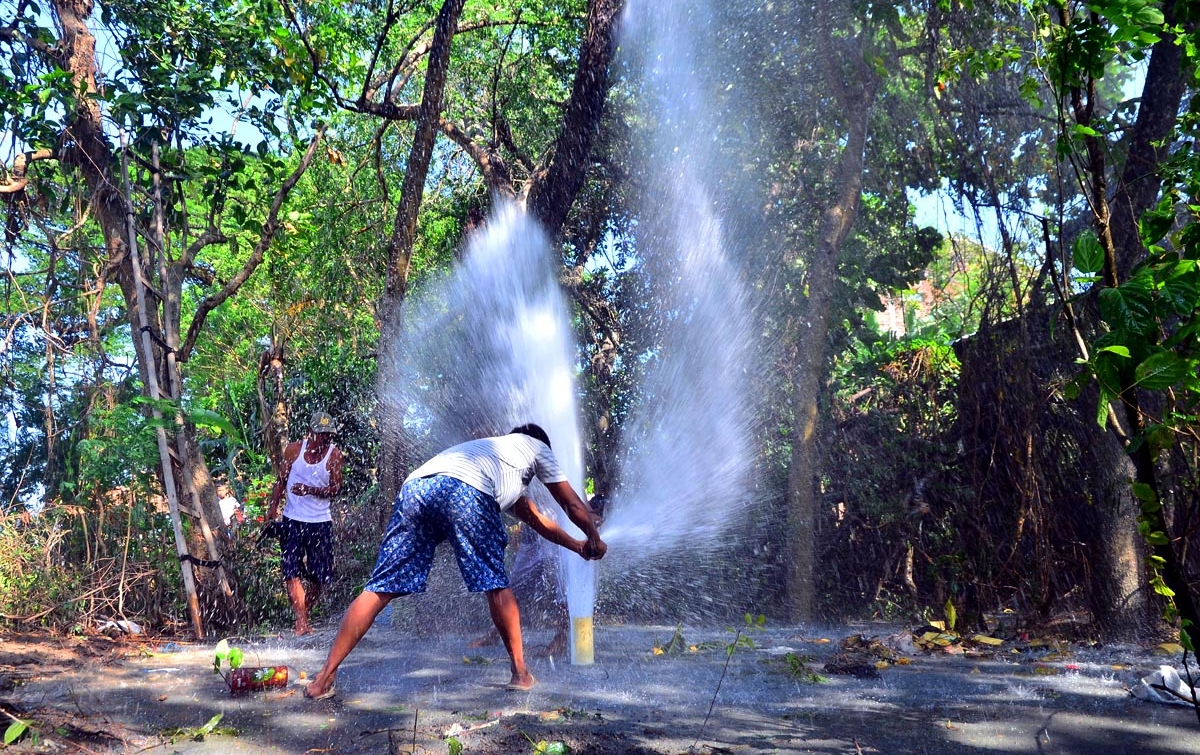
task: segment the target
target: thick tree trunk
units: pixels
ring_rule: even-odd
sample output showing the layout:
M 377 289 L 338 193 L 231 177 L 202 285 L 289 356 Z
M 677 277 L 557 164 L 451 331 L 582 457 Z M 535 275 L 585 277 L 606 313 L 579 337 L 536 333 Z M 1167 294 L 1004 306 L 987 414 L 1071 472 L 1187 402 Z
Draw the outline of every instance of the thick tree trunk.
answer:
M 1140 216 L 1158 200 L 1161 184 L 1157 174 L 1168 148 L 1159 146 L 1173 130 L 1191 72 L 1176 39 L 1168 34 L 1153 47 L 1137 119 L 1128 142 L 1128 153 L 1115 190 L 1109 197 L 1105 146 L 1097 136 L 1085 139 L 1089 157 L 1089 188 L 1097 234 L 1105 250 L 1104 285 L 1114 287 L 1127 280 L 1131 270 L 1147 256 L 1137 226 Z M 1113 570 L 1134 571 L 1145 580 L 1145 546 L 1135 548 L 1128 545 L 1137 533 L 1139 505 L 1127 491 L 1127 505 L 1099 508 L 1099 548 L 1105 549 L 1101 561 Z M 1144 626 L 1149 599 L 1145 589 L 1131 596 L 1115 586 L 1096 585 L 1092 592 L 1115 603 L 1102 605 L 1098 618 L 1111 639 L 1136 639 Z M 1200 619 L 1181 560 L 1170 544 L 1153 548 L 1156 555 L 1163 559 L 1163 580 L 1175 594 L 1175 604 L 1184 620 L 1200 626 Z M 1123 437 L 1138 438 L 1148 422 L 1131 369 L 1121 370 L 1121 410 L 1109 417 L 1121 416 Z M 1159 495 L 1157 474 L 1149 445 L 1143 442 L 1132 450 L 1133 479 Z M 1077 121 L 1089 126 L 1096 96 L 1094 91 L 1072 91 Z M 1163 9 L 1168 25 L 1174 21 L 1175 3 L 1167 2 Z M 1167 531 L 1160 512 L 1148 516 L 1159 519 L 1151 530 Z M 1117 532 L 1120 528 L 1130 533 L 1121 537 Z
M 546 169 L 537 173 L 529 183 L 527 207 L 551 237 L 558 237 L 566 220 L 568 212 L 585 180 L 589 156 L 598 132 L 608 91 L 609 71 L 616 45 L 615 26 L 624 0 L 590 0 L 588 7 L 588 20 L 572 90 L 564 115 L 564 120 L 553 150 L 553 157 Z
M 822 213 L 817 245 L 805 264 L 805 287 L 808 292 L 803 314 L 794 330 L 798 334 L 792 375 L 793 429 L 787 492 L 786 591 L 786 613 L 792 622 L 812 619 L 815 601 L 813 536 L 819 498 L 820 453 L 817 443 L 833 293 L 840 253 L 857 217 L 861 199 L 867 143 L 871 114 L 879 84 L 878 76 L 857 61 L 834 59 L 836 46 L 830 38 L 822 66 L 830 90 L 843 109 L 845 144 L 829 182 L 837 192 Z M 823 11 L 817 10 L 825 30 L 832 28 Z
M 385 364 L 390 363 L 402 346 L 398 337 L 401 321 L 401 309 L 407 292 L 409 271 L 417 227 L 417 221 L 436 136 L 439 132 L 451 43 L 465 0 L 446 0 L 438 15 L 428 60 L 420 110 L 389 245 L 384 299 L 380 306 L 381 319 L 380 360 Z M 400 407 L 391 407 L 390 415 L 384 420 L 378 467 L 380 495 L 384 504 L 389 505 L 396 495 L 403 477 L 403 429 L 400 420 L 404 410 Z M 378 388 L 383 404 L 387 407 L 388 373 L 386 367 L 379 370 L 382 379 Z
M 1089 454 L 1094 473 L 1088 476 L 1093 497 L 1088 504 L 1078 507 L 1075 513 L 1079 520 L 1080 535 L 1093 577 L 1088 584 L 1087 599 L 1102 638 L 1109 642 L 1138 640 L 1154 622 L 1144 564 L 1147 547 L 1137 531 L 1138 504 L 1130 492 L 1129 482 L 1135 473 L 1134 466 L 1119 441 L 1110 433 L 1106 433 L 1093 423 L 1087 423 L 1092 438 Z

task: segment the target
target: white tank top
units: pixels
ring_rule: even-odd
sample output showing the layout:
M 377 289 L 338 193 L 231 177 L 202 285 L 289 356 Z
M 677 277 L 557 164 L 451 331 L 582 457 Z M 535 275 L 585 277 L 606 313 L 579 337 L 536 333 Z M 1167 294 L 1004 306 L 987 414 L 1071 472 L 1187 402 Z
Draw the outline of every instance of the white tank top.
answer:
M 294 520 L 311 523 L 331 521 L 330 500 L 309 495 L 299 496 L 292 492 L 293 485 L 300 484 L 316 488 L 326 488 L 330 483 L 330 474 L 326 466 L 334 446 L 331 442 L 323 458 L 315 464 L 308 464 L 305 459 L 307 438 L 302 443 L 298 457 L 292 464 L 286 486 L 286 502 L 283 513 L 287 517 Z

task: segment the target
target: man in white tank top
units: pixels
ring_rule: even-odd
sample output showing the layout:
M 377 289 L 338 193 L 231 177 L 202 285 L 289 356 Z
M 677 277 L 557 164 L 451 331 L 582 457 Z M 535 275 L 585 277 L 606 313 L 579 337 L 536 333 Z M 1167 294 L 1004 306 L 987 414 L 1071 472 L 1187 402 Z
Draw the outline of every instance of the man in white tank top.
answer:
M 330 502 L 339 491 L 342 480 L 343 455 L 332 442 L 335 424 L 331 416 L 323 411 L 312 414 L 309 433 L 303 441 L 290 443 L 285 450 L 282 469 L 274 488 L 265 522 L 275 521 L 281 499 L 285 500 L 280 538 L 281 548 L 281 564 L 287 593 L 295 614 L 295 635 L 310 634 L 309 611 L 319 597 L 322 587 L 333 580 L 333 547 Z

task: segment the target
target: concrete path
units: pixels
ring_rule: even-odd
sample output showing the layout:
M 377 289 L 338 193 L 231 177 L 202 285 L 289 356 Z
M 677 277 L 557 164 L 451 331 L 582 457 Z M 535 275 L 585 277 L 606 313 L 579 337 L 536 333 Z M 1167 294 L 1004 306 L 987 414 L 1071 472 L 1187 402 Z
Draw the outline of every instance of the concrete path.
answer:
M 682 627 L 683 652 L 654 654 L 674 636 L 676 627 L 596 626 L 595 665 L 579 668 L 551 658 L 532 657 L 531 669 L 541 683 L 528 694 L 504 691 L 509 669 L 502 648 L 468 649 L 468 635 L 421 639 L 386 626 L 376 626 L 342 668 L 335 699 L 317 702 L 302 699 L 298 672 L 315 673 L 333 634 L 328 627 L 309 637 L 241 642 L 249 665 L 289 665 L 292 684 L 287 689 L 233 697 L 212 670 L 212 646 L 184 646 L 98 668 L 34 679 L 5 694 L 10 704 L 74 708 L 101 730 L 119 728 L 129 733 L 124 742 L 91 740 L 84 751 L 207 754 L 450 752 L 449 735 L 463 745 L 463 752 L 534 753 L 537 743 L 562 743 L 574 753 L 865 753 L 950 755 L 973 753 L 1200 755 L 1200 724 L 1193 709 L 1137 701 L 1127 689 L 1168 660 L 1140 650 L 1045 650 L 1004 646 L 983 656 L 909 654 L 910 664 L 887 667 L 875 678 L 825 674 L 826 681 L 814 683 L 792 673 L 788 653 L 819 674 L 843 637 L 856 632 L 882 637 L 896 631 L 885 627 L 777 628 L 747 634 L 754 646 L 725 651 L 736 635 L 729 630 Z M 219 729 L 196 742 L 187 735 L 220 713 Z M 526 641 L 535 648 L 549 637 L 534 631 Z M 56 735 L 44 731 L 42 747 Z

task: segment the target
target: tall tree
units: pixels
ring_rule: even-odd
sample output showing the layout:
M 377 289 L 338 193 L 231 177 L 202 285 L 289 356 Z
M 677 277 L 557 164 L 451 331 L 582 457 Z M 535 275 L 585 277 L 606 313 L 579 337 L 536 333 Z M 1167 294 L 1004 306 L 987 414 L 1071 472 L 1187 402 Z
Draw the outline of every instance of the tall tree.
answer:
M 299 50 L 307 57 L 325 96 L 346 111 L 380 118 L 385 124 L 412 123 L 411 147 L 403 165 L 402 187 L 386 255 L 387 285 L 380 313 L 382 360 L 402 345 L 391 340 L 409 284 L 423 203 L 427 199 L 431 167 L 441 172 L 459 164 L 453 151 L 440 152 L 435 138 L 442 134 L 471 161 L 489 192 L 523 200 L 552 236 L 559 236 L 589 167 L 588 156 L 599 127 L 607 92 L 608 68 L 614 49 L 614 27 L 621 4 L 618 0 L 591 0 L 584 18 L 578 14 L 579 2 L 548 2 L 543 5 L 502 7 L 450 0 L 433 16 L 390 4 L 382 15 L 362 28 L 354 26 L 356 15 L 332 14 L 322 3 L 285 4 Z M 385 428 L 379 463 L 381 499 L 393 498 L 404 462 L 398 427 Z M 542 35 L 560 45 L 549 59 L 538 55 Z M 574 74 L 569 88 L 565 79 L 567 50 L 574 51 Z M 356 48 L 350 28 L 368 32 L 366 48 Z M 453 42 L 462 37 L 475 42 L 471 49 L 455 53 Z M 561 103 L 548 108 L 535 100 L 540 97 Z M 435 152 L 444 163 L 433 167 Z M 422 70 L 421 86 L 414 84 Z
M 58 183 L 76 191 L 81 212 L 66 225 L 93 225 L 100 238 L 93 285 L 101 291 L 109 281 L 120 287 L 123 314 L 132 327 L 131 345 L 149 413 L 167 415 L 174 443 L 162 449 L 162 480 L 169 494 L 177 480 L 186 498 L 183 508 L 194 515 L 207 536 L 208 561 L 221 556 L 207 526 L 220 520 L 215 495 L 193 426 L 184 415 L 183 368 L 202 331 L 207 314 L 235 293 L 260 265 L 280 226 L 279 211 L 315 153 L 316 137 L 290 171 L 281 161 L 266 161 L 266 190 L 259 195 L 245 179 L 247 149 L 229 139 L 206 134 L 202 122 L 223 103 L 241 109 L 233 94 L 240 83 L 254 96 L 273 84 L 275 91 L 287 90 L 286 69 L 279 64 L 264 32 L 268 18 L 252 6 L 218 9 L 167 1 L 146 4 L 104 3 L 98 7 L 90 0 L 56 0 L 52 4 L 54 27 L 47 27 L 36 3 L 12 4 L 0 30 L 0 43 L 19 64 L 1 73 L 6 94 L 3 104 L 18 148 L 4 190 L 9 199 L 10 228 L 28 227 L 42 211 L 34 197 Z M 213 281 L 199 255 L 215 245 L 234 245 L 243 237 L 252 239 L 252 248 L 229 281 Z M 182 311 L 184 287 L 200 285 L 208 289 L 194 311 Z M 100 54 L 92 27 L 101 23 L 115 57 Z M 187 577 L 191 556 L 182 540 L 176 544 Z M 279 133 L 271 117 L 255 119 L 265 134 Z M 94 248 L 84 244 L 71 251 L 88 256 Z M 96 341 L 98 323 L 93 320 L 91 338 Z M 194 605 L 196 632 L 203 631 Z
M 925 105 L 930 42 L 924 7 L 833 2 L 804 7 L 773 5 L 755 15 L 753 38 L 771 39 L 771 44 L 749 47 L 750 86 L 766 108 L 763 146 L 768 150 L 766 220 L 773 231 L 763 246 L 779 255 L 761 263 L 761 280 L 775 292 L 769 317 L 779 335 L 776 354 L 786 381 L 788 444 L 784 565 L 787 588 L 786 614 L 795 621 L 812 617 L 814 606 L 813 526 L 817 516 L 822 465 L 819 427 L 831 337 L 838 333 L 839 314 L 854 311 L 842 294 L 853 289 L 859 296 L 868 286 L 843 287 L 855 268 L 865 273 L 874 257 L 877 277 L 911 278 L 927 261 L 937 234 L 923 234 L 911 225 L 905 187 L 928 185 L 934 176 L 926 128 L 929 118 Z M 913 116 L 901 129 L 889 117 L 891 109 Z M 812 30 L 810 34 L 781 36 L 772 32 L 780 28 Z
M 1081 235 L 1075 246 L 1074 267 L 1095 277 L 1097 312 L 1080 311 L 1090 343 L 1083 354 L 1100 390 L 1098 419 L 1124 448 L 1132 464 L 1133 484 L 1123 505 L 1105 508 L 1103 528 L 1124 546 L 1106 559 L 1127 572 L 1145 575 L 1146 563 L 1132 533 L 1139 532 L 1150 546 L 1158 590 L 1170 599 L 1186 630 L 1200 625 L 1200 615 L 1183 558 L 1174 545 L 1162 504 L 1167 492 L 1157 458 L 1171 444 L 1158 429 L 1171 427 L 1158 392 L 1169 391 L 1189 374 L 1191 341 L 1172 322 L 1196 316 L 1196 292 L 1186 276 L 1188 248 L 1176 253 L 1150 247 L 1175 223 L 1170 197 L 1152 214 L 1162 195 L 1162 173 L 1171 151 L 1169 137 L 1176 131 L 1184 95 L 1196 72 L 1193 38 L 1198 20 L 1189 4 L 1170 1 L 1160 4 L 1132 0 L 1087 7 L 1068 2 L 1049 11 L 1048 78 L 1057 95 L 1063 153 L 1086 198 L 1094 233 Z M 1101 82 L 1109 66 L 1149 55 L 1146 77 L 1133 126 L 1119 141 L 1106 112 Z M 1106 615 L 1118 636 L 1126 636 L 1138 625 L 1128 606 L 1143 606 L 1146 599 L 1126 590 L 1113 593 L 1114 606 Z M 1168 302 L 1159 303 L 1173 280 L 1183 285 Z M 1096 313 L 1103 324 L 1094 330 L 1087 326 Z

